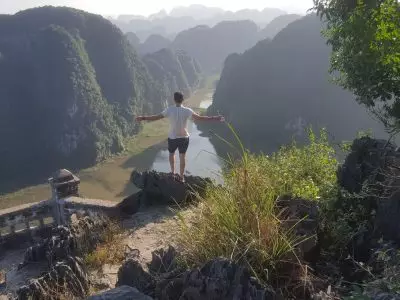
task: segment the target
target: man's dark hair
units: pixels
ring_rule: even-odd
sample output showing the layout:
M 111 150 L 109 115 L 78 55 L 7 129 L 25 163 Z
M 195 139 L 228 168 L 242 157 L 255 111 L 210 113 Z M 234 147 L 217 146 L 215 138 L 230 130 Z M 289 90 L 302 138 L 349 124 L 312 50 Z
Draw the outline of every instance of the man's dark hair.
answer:
M 174 98 L 175 102 L 180 103 L 182 103 L 184 99 L 183 94 L 180 92 L 175 92 L 174 94 Z

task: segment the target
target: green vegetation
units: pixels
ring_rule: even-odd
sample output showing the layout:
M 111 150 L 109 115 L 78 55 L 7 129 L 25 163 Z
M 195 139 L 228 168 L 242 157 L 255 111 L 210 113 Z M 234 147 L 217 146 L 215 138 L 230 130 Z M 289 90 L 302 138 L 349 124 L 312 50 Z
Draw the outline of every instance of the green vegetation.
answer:
M 357 100 L 368 107 L 385 125 L 390 131 L 398 131 L 400 127 L 400 88 L 399 84 L 400 72 L 400 5 L 397 0 L 367 0 L 350 1 L 342 0 L 338 1 L 326 0 L 314 0 L 315 9 L 327 22 L 328 27 L 325 33 L 328 42 L 332 47 L 331 68 L 336 77 L 337 82 L 345 88 L 350 90 L 357 96 Z
M 319 201 L 334 197 L 337 191 L 336 182 L 336 172 L 338 164 L 335 157 L 335 150 L 328 144 L 326 132 L 322 131 L 318 138 L 310 131 L 308 144 L 302 147 L 295 144 L 282 148 L 276 153 L 270 156 L 249 154 L 242 146 L 242 160 L 229 163 L 229 168 L 224 174 L 224 186 L 209 187 L 201 205 L 195 225 L 188 227 L 183 223 L 184 230 L 181 239 L 184 249 L 184 253 L 189 264 L 199 265 L 215 257 L 223 256 L 245 264 L 250 267 L 254 275 L 266 282 L 270 283 L 282 276 L 281 266 L 284 261 L 297 265 L 302 263 L 295 256 L 294 247 L 303 241 L 294 238 L 290 229 L 284 229 L 279 218 L 281 212 L 277 207 L 277 198 L 286 195 Z

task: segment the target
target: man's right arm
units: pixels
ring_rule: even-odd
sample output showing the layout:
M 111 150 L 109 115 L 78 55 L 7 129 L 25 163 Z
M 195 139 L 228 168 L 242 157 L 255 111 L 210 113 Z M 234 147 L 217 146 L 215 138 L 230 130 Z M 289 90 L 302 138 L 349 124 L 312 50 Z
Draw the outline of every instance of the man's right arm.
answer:
M 159 120 L 163 118 L 168 116 L 168 108 L 166 108 L 163 112 L 157 115 L 145 116 L 138 116 L 136 119 L 136 121 L 140 122 L 141 121 L 154 121 Z
M 144 121 L 142 120 L 149 121 L 154 121 L 159 120 L 165 117 L 164 116 L 163 114 L 157 114 L 159 115 L 143 116 L 139 116 L 135 119 L 138 121 Z

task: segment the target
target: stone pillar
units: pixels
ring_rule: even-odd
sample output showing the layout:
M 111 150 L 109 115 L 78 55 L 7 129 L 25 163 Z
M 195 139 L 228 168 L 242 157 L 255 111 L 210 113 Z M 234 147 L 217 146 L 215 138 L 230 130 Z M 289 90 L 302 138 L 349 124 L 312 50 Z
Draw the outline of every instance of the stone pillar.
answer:
M 65 225 L 67 222 L 67 218 L 65 210 L 65 199 L 74 196 L 78 196 L 79 191 L 78 187 L 80 182 L 79 178 L 66 169 L 62 169 L 54 173 L 53 177 L 49 179 L 49 181 L 52 191 L 52 197 L 51 201 L 53 213 L 53 217 L 57 225 Z

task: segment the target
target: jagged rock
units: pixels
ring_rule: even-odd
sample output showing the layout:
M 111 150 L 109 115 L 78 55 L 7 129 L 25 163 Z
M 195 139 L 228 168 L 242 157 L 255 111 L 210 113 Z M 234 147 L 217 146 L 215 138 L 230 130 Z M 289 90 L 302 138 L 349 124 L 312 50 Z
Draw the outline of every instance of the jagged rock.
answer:
M 344 163 L 338 171 L 338 177 L 339 183 L 343 188 L 351 193 L 361 193 L 363 185 L 368 187 L 362 203 L 372 211 L 376 209 L 376 214 L 373 226 L 375 234 L 383 235 L 386 239 L 400 242 L 400 210 L 400 191 L 398 187 L 400 186 L 400 151 L 395 145 L 384 140 L 378 140 L 367 137 L 363 137 L 354 141 L 351 150 Z
M 97 245 L 101 240 L 101 236 L 109 221 L 107 218 L 101 215 L 95 216 L 88 216 L 78 219 L 78 221 L 67 226 L 59 226 L 54 228 L 51 238 L 46 239 L 42 242 L 38 244 L 28 248 L 25 254 L 24 261 L 20 266 L 20 268 L 29 263 L 47 260 L 50 267 L 55 262 L 66 258 L 71 255 L 79 255 L 83 253 L 87 253 Z
M 255 278 L 251 277 L 250 273 L 247 268 L 238 265 L 226 259 L 221 258 L 215 259 L 207 263 L 200 269 L 196 268 L 192 270 L 184 271 L 176 267 L 174 269 L 162 267 L 166 264 L 172 266 L 176 266 L 174 261 L 177 253 L 173 247 L 169 247 L 168 251 L 162 250 L 153 251 L 153 262 L 149 264 L 153 269 L 158 271 L 154 277 L 145 271 L 137 260 L 127 260 L 120 269 L 118 273 L 118 281 L 116 286 L 122 286 L 127 285 L 136 288 L 141 292 L 145 294 L 160 300 L 174 300 L 185 299 L 198 300 L 219 299 L 223 300 L 234 299 L 264 300 L 275 299 L 275 293 L 271 288 L 262 286 Z
M 137 288 L 139 291 L 144 293 L 148 295 L 152 294 L 155 288 L 155 280 L 150 274 L 145 271 L 140 263 L 135 259 L 127 259 L 118 271 L 118 279 L 115 287 L 124 286 L 124 285 Z
M 115 299 L 122 300 L 152 300 L 154 299 L 141 293 L 135 288 L 128 286 L 121 286 L 114 289 L 105 292 L 101 294 L 92 296 L 86 299 L 89 300 L 117 300 Z
M 165 273 L 170 272 L 176 269 L 177 268 L 177 264 L 176 260 L 177 252 L 174 247 L 170 246 L 169 246 L 167 251 L 163 248 L 157 250 L 152 252 L 152 259 L 150 265 L 149 263 L 149 268 L 150 272 L 157 273 Z
M 370 298 L 372 300 L 400 300 L 400 295 L 398 295 L 387 293 L 380 293 L 376 295 L 375 295 Z
M 299 256 L 307 261 L 315 261 L 318 257 L 319 252 L 318 233 L 318 216 L 319 210 L 316 201 L 313 201 L 301 199 L 293 199 L 284 195 L 277 200 L 277 207 L 280 211 L 279 214 L 283 226 L 287 229 L 293 232 L 300 243 L 296 249 Z
M 33 300 L 58 299 L 61 295 L 71 299 L 74 297 L 81 299 L 86 297 L 89 291 L 88 276 L 81 259 L 72 257 L 68 257 L 65 261 L 58 262 L 53 266 L 49 272 L 36 279 L 31 279 L 28 284 L 18 289 L 17 294 L 17 300 Z
M 178 181 L 172 176 L 166 173 L 152 171 L 140 172 L 134 171 L 131 175 L 131 181 L 139 188 L 143 191 L 142 200 L 144 205 L 161 204 L 174 204 L 178 203 L 180 204 L 191 199 L 194 193 L 198 193 L 203 194 L 205 188 L 207 184 L 211 184 L 213 182 L 208 178 L 204 178 L 196 176 L 185 176 L 185 184 Z
M 169 280 L 167 279 L 157 283 L 157 289 L 156 298 L 161 300 L 180 299 L 202 300 L 209 299 L 219 299 L 223 300 L 234 299 L 247 299 L 262 300 L 275 299 L 275 294 L 273 290 L 262 286 L 255 279 L 251 277 L 250 273 L 247 268 L 237 265 L 226 259 L 219 258 L 211 261 L 206 264 L 200 269 L 195 269 L 186 272 L 182 275 L 174 279 Z

